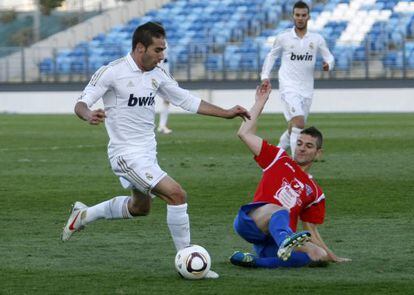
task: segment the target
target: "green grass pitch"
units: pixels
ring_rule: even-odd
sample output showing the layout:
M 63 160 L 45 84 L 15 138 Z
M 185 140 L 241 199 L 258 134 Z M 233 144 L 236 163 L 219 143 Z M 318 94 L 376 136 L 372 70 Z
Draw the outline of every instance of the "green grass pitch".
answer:
M 74 116 L 0 115 L 0 294 L 306 294 L 413 294 L 414 290 L 414 118 L 413 114 L 312 114 L 309 122 L 322 130 L 325 136 L 325 153 L 322 161 L 315 164 L 311 172 L 323 188 L 327 197 L 327 218 L 320 231 L 326 242 L 338 255 L 353 258 L 349 264 L 333 264 L 325 268 L 254 270 L 231 266 L 227 259 L 235 249 L 250 251 L 250 246 L 233 232 L 232 222 L 239 206 L 250 201 L 261 173 L 247 149 L 235 135 L 241 121 L 189 115 L 170 115 L 170 126 L 175 131 L 170 136 L 158 136 L 158 154 L 160 165 L 183 186 L 189 196 L 189 209 L 193 243 L 205 246 L 212 256 L 213 268 L 222 276 L 217 280 L 187 281 L 180 279 L 174 269 L 173 261 L 175 250 L 166 225 L 166 205 L 160 200 L 155 198 L 150 216 L 132 220 L 98 221 L 66 243 L 60 242 L 60 234 L 72 202 L 79 200 L 91 205 L 118 195 L 127 195 L 110 169 L 106 154 L 107 136 L 103 126 L 95 127 L 88 125 Z M 259 125 L 259 134 L 274 143 L 286 126 L 281 115 L 263 115 Z

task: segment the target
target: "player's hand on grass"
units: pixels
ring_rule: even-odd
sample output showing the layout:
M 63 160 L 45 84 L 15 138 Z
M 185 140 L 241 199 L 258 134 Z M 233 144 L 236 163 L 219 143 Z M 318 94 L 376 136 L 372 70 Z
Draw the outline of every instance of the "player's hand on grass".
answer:
M 323 67 L 322 65 L 323 71 L 329 71 L 329 64 L 325 62 L 323 62 Z
M 103 122 L 106 116 L 104 110 L 100 109 L 95 110 L 91 111 L 87 119 L 88 123 L 92 125 L 97 125 Z
M 228 110 L 227 109 L 228 114 L 226 117 L 227 119 L 231 119 L 237 116 L 241 117 L 245 122 L 247 120 L 245 119 L 250 119 L 250 113 L 244 108 L 238 105 L 237 105 L 232 108 Z
M 339 257 L 332 253 L 329 254 L 331 255 L 329 255 L 332 261 L 332 262 L 339 263 L 349 262 L 353 260 L 349 258 L 347 258 Z
M 351 262 L 353 260 L 349 258 L 340 257 L 336 257 L 336 260 L 335 258 L 334 262 L 339 263 Z

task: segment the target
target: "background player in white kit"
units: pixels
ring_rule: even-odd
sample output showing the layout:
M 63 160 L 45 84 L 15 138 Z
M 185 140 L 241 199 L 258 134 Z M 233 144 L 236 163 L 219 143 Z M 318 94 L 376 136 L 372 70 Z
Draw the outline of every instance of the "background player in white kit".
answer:
M 275 62 L 276 58 L 281 57 L 281 66 L 279 70 L 279 89 L 282 102 L 284 106 L 284 113 L 285 117 L 288 122 L 288 129 L 280 136 L 279 146 L 286 150 L 290 146 L 292 157 L 293 157 L 298 137 L 300 133 L 304 128 L 312 102 L 314 82 L 314 70 L 317 52 L 320 52 L 324 61 L 323 66 L 324 71 L 332 70 L 334 65 L 334 58 L 330 52 L 323 37 L 319 34 L 313 33 L 307 31 L 307 24 L 310 17 L 308 5 L 304 1 L 299 1 L 294 4 L 293 11 L 293 15 L 294 27 L 283 32 L 277 35 L 271 50 L 266 57 L 262 69 L 261 76 L 262 84 L 267 86 L 270 85 L 269 75 Z
M 159 122 L 158 126 L 157 131 L 164 134 L 169 134 L 173 131 L 166 125 L 168 124 L 169 108 L 170 103 L 167 99 L 161 96 L 159 97 L 163 99 L 162 100 L 159 117 Z M 166 48 L 164 51 L 164 59 L 160 62 L 159 66 L 163 68 L 167 73 L 170 73 L 169 59 L 168 52 L 168 45 L 166 42 Z
M 71 213 L 62 233 L 62 241 L 70 240 L 71 235 L 96 219 L 125 219 L 149 214 L 152 197 L 157 196 L 167 202 L 167 223 L 176 248 L 180 250 L 190 244 L 189 218 L 187 212 L 186 193 L 178 183 L 159 167 L 156 156 L 156 143 L 154 130 L 155 112 L 155 95 L 159 93 L 176 105 L 191 112 L 225 118 L 233 118 L 237 116 L 249 119 L 249 113 L 243 108 L 238 106 L 225 110 L 202 100 L 179 87 L 175 80 L 157 64 L 164 59 L 165 41 L 165 31 L 161 25 L 150 22 L 140 26 L 135 30 L 132 41 L 132 51 L 128 55 L 100 68 L 94 75 L 76 103 L 75 112 L 79 117 L 93 125 L 97 125 L 104 121 L 109 137 L 108 154 L 112 169 L 119 178 L 123 187 L 132 189 L 132 196 L 119 196 L 90 207 L 80 202 L 74 203 Z M 102 97 L 105 109 L 91 110 L 91 106 Z M 209 272 L 208 277 L 219 277 L 213 272 Z

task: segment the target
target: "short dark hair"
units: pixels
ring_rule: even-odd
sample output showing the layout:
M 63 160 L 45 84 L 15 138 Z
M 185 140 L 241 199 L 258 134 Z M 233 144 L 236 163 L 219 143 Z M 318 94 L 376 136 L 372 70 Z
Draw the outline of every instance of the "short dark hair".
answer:
M 305 134 L 317 139 L 316 143 L 317 145 L 317 149 L 321 149 L 323 144 L 323 136 L 322 134 L 316 127 L 312 126 L 301 131 L 301 134 Z
M 139 43 L 143 44 L 145 48 L 146 48 L 152 44 L 153 42 L 152 38 L 165 38 L 166 34 L 164 29 L 159 23 L 153 22 L 148 22 L 144 24 L 139 26 L 138 26 L 134 32 L 132 40 L 132 49 L 133 51 L 136 47 L 138 43 Z
M 292 11 L 293 13 L 296 7 L 297 8 L 306 8 L 308 11 L 308 15 L 310 11 L 310 9 L 307 3 L 303 1 L 297 1 L 294 5 Z

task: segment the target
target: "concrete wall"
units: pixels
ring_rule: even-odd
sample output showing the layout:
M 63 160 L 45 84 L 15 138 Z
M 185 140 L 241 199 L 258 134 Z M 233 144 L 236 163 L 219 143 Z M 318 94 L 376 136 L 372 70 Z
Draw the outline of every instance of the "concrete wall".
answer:
M 391 89 L 316 89 L 313 104 L 311 111 L 320 113 L 335 112 L 414 112 L 414 88 L 395 88 Z M 40 92 L 22 91 L 20 92 L 0 92 L 0 112 L 15 113 L 41 113 L 45 114 L 56 113 L 72 113 L 75 102 L 81 91 Z M 250 108 L 254 101 L 254 90 L 194 90 L 192 92 L 206 100 L 223 107 L 227 108 L 237 104 Z M 282 109 L 277 90 L 274 90 L 264 112 L 281 113 Z M 171 112 L 183 112 L 180 108 L 172 107 Z M 157 112 L 160 105 L 157 100 L 156 107 Z M 98 103 L 95 107 L 102 107 L 102 103 Z

